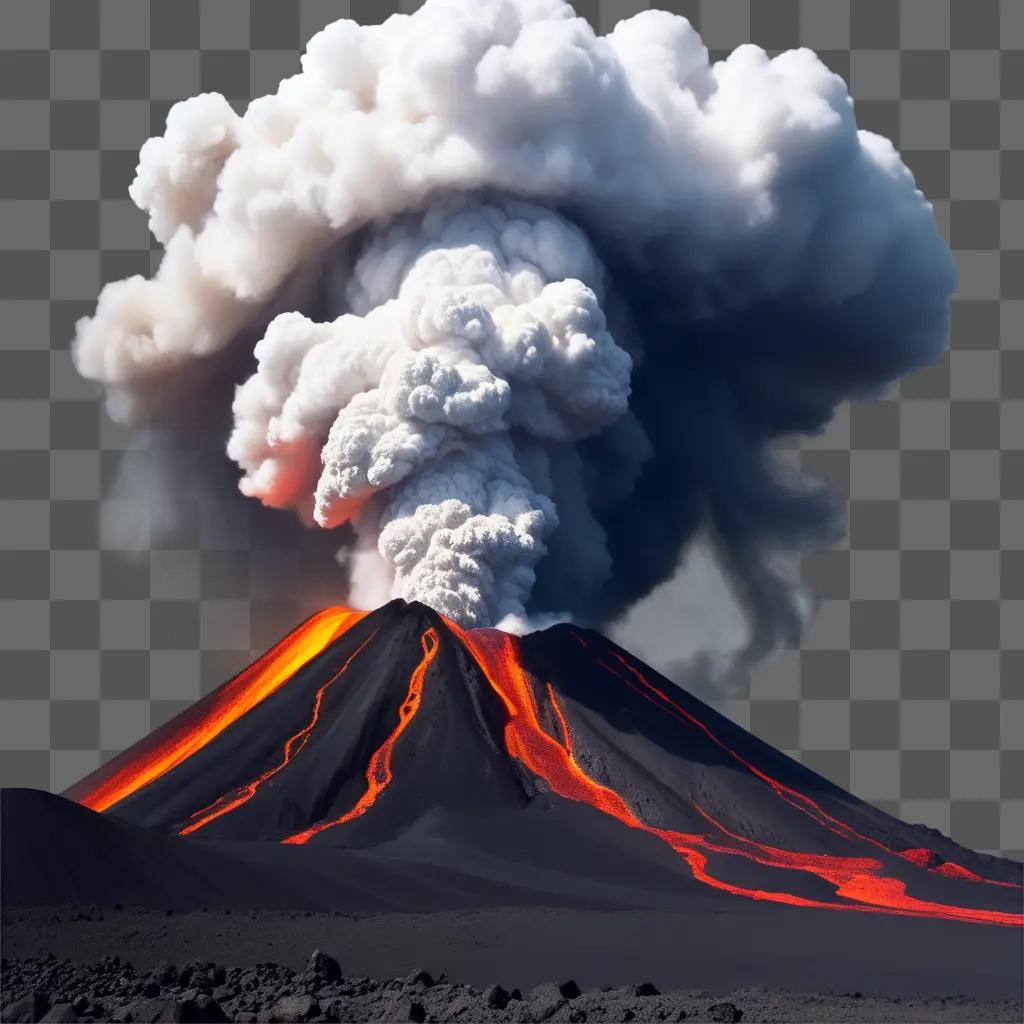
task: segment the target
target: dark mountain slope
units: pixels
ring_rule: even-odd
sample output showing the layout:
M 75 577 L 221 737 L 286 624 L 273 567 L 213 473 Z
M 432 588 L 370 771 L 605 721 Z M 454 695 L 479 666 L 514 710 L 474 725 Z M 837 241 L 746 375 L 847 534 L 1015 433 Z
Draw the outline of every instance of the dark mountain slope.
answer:
M 865 804 L 749 734 L 594 632 L 559 626 L 519 639 L 491 630 L 463 631 L 424 606 L 396 601 L 368 615 L 330 608 L 302 625 L 250 668 L 60 797 L 19 790 L 3 794 L 3 904 L 42 907 L 72 901 L 148 907 L 452 912 L 507 907 L 669 913 L 700 929 L 722 914 L 752 915 L 767 928 L 772 920 L 809 956 L 822 917 L 861 936 L 863 963 L 910 956 L 922 971 L 958 963 L 1011 995 L 1020 988 L 1005 966 L 1021 959 L 1021 865 L 967 851 L 930 830 L 905 824 Z M 750 954 L 749 983 L 773 983 Z

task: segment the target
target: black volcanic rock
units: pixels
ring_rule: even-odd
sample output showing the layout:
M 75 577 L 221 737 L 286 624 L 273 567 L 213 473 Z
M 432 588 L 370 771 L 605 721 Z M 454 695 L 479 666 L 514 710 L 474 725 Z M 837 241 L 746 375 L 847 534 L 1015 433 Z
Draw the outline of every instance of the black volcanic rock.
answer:
M 483 997 L 486 1004 L 489 1008 L 499 1010 L 505 1008 L 509 1001 L 509 995 L 503 987 L 497 984 L 491 984 L 484 992 Z
M 337 960 L 317 948 L 311 955 L 307 967 L 307 974 L 314 976 L 321 981 L 334 982 L 340 979 L 342 975 L 341 968 Z
M 320 1008 L 315 999 L 307 995 L 291 995 L 280 998 L 273 1008 L 273 1014 L 277 1020 L 290 1024 L 306 1021 L 320 1014 Z
M 559 985 L 552 983 L 546 983 L 536 987 L 531 991 L 528 1001 L 530 1009 L 535 1019 L 539 1021 L 545 1021 L 555 1015 L 569 1000 L 562 993 Z
M 742 1019 L 744 1013 L 731 1002 L 721 1002 L 710 1005 L 707 1012 L 710 1020 L 716 1022 L 721 1022 L 721 1024 L 734 1024 Z
M 926 1020 L 948 1024 L 1020 1020 L 1020 1002 L 980 1003 L 967 999 L 933 1000 L 879 1000 L 815 994 L 791 995 L 749 990 L 709 1005 L 706 992 L 674 991 L 655 998 L 637 999 L 628 986 L 606 991 L 587 991 L 562 1007 L 551 1019 L 572 1022 L 653 1022 L 699 1020 L 889 1021 Z M 374 983 L 359 995 L 347 994 L 319 1004 L 316 1020 L 353 1022 L 451 1020 L 468 1022 L 537 1020 L 530 1004 L 513 1003 L 504 1010 L 490 1006 L 486 993 L 465 985 L 440 984 L 413 998 L 400 995 L 382 1000 L 381 993 L 401 992 L 402 979 Z M 253 967 L 225 969 L 235 979 L 244 977 L 256 982 L 250 997 L 227 1004 L 219 1016 L 197 1002 L 193 1003 L 175 986 L 174 996 L 158 1000 L 110 1001 L 109 1011 L 86 999 L 81 1010 L 88 1019 L 136 1022 L 225 1020 L 252 1021 L 284 1021 L 277 1008 L 304 1015 L 315 1007 L 307 1001 L 283 1004 L 276 987 L 284 975 L 276 964 L 264 964 Z M 89 965 L 38 960 L 5 962 L 2 983 L 18 994 L 56 969 L 82 987 L 96 982 Z M 352 994 L 362 979 L 342 978 L 339 988 Z
M 3 1007 L 0 1013 L 0 1018 L 5 1022 L 16 1022 L 20 1024 L 39 1021 L 48 1009 L 49 1001 L 43 993 L 35 991 Z
M 2 793 L 2 901 L 5 909 L 78 904 L 78 926 L 105 924 L 115 905 L 171 912 L 271 910 L 349 914 L 460 913 L 498 908 L 682 915 L 689 935 L 720 926 L 724 915 L 749 914 L 784 929 L 788 940 L 758 959 L 754 950 L 732 951 L 751 964 L 750 983 L 777 977 L 789 948 L 815 950 L 832 928 L 867 936 L 857 957 L 884 966 L 897 951 L 925 976 L 940 976 L 952 961 L 979 992 L 1020 952 L 1020 929 L 1002 927 L 1020 913 L 1021 865 L 967 851 L 938 834 L 899 821 L 845 792 L 748 733 L 593 631 L 561 625 L 514 641 L 492 630 L 463 634 L 425 606 L 395 601 L 307 649 L 304 625 L 246 671 L 70 789 L 64 797 L 20 789 Z M 192 962 L 175 981 L 207 997 L 221 985 L 209 963 Z M 341 971 L 310 964 L 290 995 L 312 998 Z M 400 976 L 420 963 L 444 970 L 429 944 L 394 972 Z M 547 933 L 522 936 L 522 957 L 547 955 Z M 624 932 L 607 936 L 613 950 L 654 941 Z M 540 977 L 581 974 L 563 958 Z M 151 974 L 162 987 L 173 974 L 165 964 Z M 640 962 L 631 978 L 660 975 Z M 246 694 L 258 693 L 246 712 L 234 713 Z

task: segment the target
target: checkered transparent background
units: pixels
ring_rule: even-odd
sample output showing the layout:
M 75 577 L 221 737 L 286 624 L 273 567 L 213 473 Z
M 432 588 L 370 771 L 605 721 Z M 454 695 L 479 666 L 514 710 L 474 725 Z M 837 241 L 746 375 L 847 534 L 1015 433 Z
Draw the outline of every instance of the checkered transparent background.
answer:
M 848 541 L 807 560 L 805 570 L 823 603 L 803 646 L 764 665 L 727 713 L 853 792 L 913 821 L 923 821 L 976 848 L 1024 856 L 1024 239 L 1024 1 L 1015 0 L 661 0 L 696 23 L 716 58 L 746 40 L 774 50 L 807 44 L 851 84 L 860 125 L 893 138 L 929 197 L 961 271 L 948 359 L 908 380 L 888 400 L 844 410 L 823 437 L 801 445 L 792 456 L 850 498 Z M 76 318 L 91 311 L 102 282 L 154 268 L 160 254 L 127 194 L 142 141 L 161 130 L 170 103 L 202 90 L 220 90 L 239 107 L 298 69 L 297 55 L 308 36 L 338 16 L 370 22 L 419 4 L 332 0 L 3 0 L 0 9 L 0 309 L 0 783 L 60 789 L 155 727 L 244 664 L 322 600 L 303 591 L 303 550 L 248 551 L 243 527 L 226 534 L 202 507 L 161 546 L 133 559 L 100 544 L 97 504 L 114 477 L 130 439 L 103 417 L 93 389 L 76 378 L 67 351 Z M 649 5 L 632 0 L 578 0 L 576 8 L 602 30 Z M 126 508 L 145 531 L 145 508 Z

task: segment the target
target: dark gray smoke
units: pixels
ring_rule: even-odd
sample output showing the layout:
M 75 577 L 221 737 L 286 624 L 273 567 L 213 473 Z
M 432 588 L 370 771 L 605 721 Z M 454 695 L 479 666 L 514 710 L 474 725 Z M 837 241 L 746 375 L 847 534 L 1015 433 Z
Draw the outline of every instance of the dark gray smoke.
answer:
M 208 93 L 175 106 L 163 137 L 146 142 L 131 193 L 167 250 L 158 275 L 109 284 L 93 318 L 81 321 L 74 349 L 80 372 L 107 385 L 111 413 L 130 422 L 190 418 L 200 404 L 224 402 L 213 385 L 228 365 L 242 367 L 229 430 L 210 437 L 240 467 L 242 492 L 339 534 L 354 602 L 373 604 L 393 596 L 417 597 L 463 623 L 522 629 L 551 613 L 607 624 L 672 574 L 695 534 L 705 538 L 750 620 L 745 659 L 796 638 L 804 615 L 780 556 L 832 541 L 841 529 L 841 505 L 824 487 L 786 471 L 771 454 L 778 438 L 821 431 L 840 402 L 876 395 L 902 375 L 935 359 L 945 347 L 954 270 L 927 203 L 889 141 L 857 129 L 845 84 L 806 49 L 770 57 L 748 45 L 715 64 L 685 18 L 644 11 L 601 38 L 561 0 L 430 0 L 416 13 L 369 27 L 337 21 L 311 40 L 300 72 L 238 117 L 222 97 Z

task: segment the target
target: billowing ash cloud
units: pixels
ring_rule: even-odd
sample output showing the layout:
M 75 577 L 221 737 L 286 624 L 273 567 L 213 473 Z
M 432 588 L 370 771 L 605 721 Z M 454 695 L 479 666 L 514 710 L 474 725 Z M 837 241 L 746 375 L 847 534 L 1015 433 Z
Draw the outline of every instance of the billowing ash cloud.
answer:
M 219 94 L 203 94 L 173 107 L 164 136 L 146 142 L 131 193 L 166 252 L 157 275 L 107 285 L 93 317 L 80 321 L 74 351 L 80 372 L 106 385 L 111 414 L 130 423 L 187 419 L 217 402 L 225 365 L 244 366 L 226 452 L 239 467 L 242 492 L 324 529 L 339 527 L 356 599 L 419 598 L 467 625 L 525 623 L 528 616 L 565 610 L 589 622 L 609 621 L 671 574 L 691 537 L 708 537 L 752 618 L 750 645 L 763 651 L 794 632 L 800 618 L 792 588 L 775 568 L 778 553 L 828 541 L 838 529 L 839 505 L 822 487 L 783 471 L 770 452 L 777 437 L 822 429 L 841 400 L 875 395 L 898 376 L 937 357 L 945 344 L 954 271 L 927 204 L 889 141 L 857 129 L 845 84 L 806 49 L 770 57 L 747 45 L 715 65 L 687 20 L 656 11 L 640 13 L 600 38 L 560 0 L 429 0 L 414 14 L 367 27 L 340 20 L 311 39 L 299 72 L 238 116 Z

